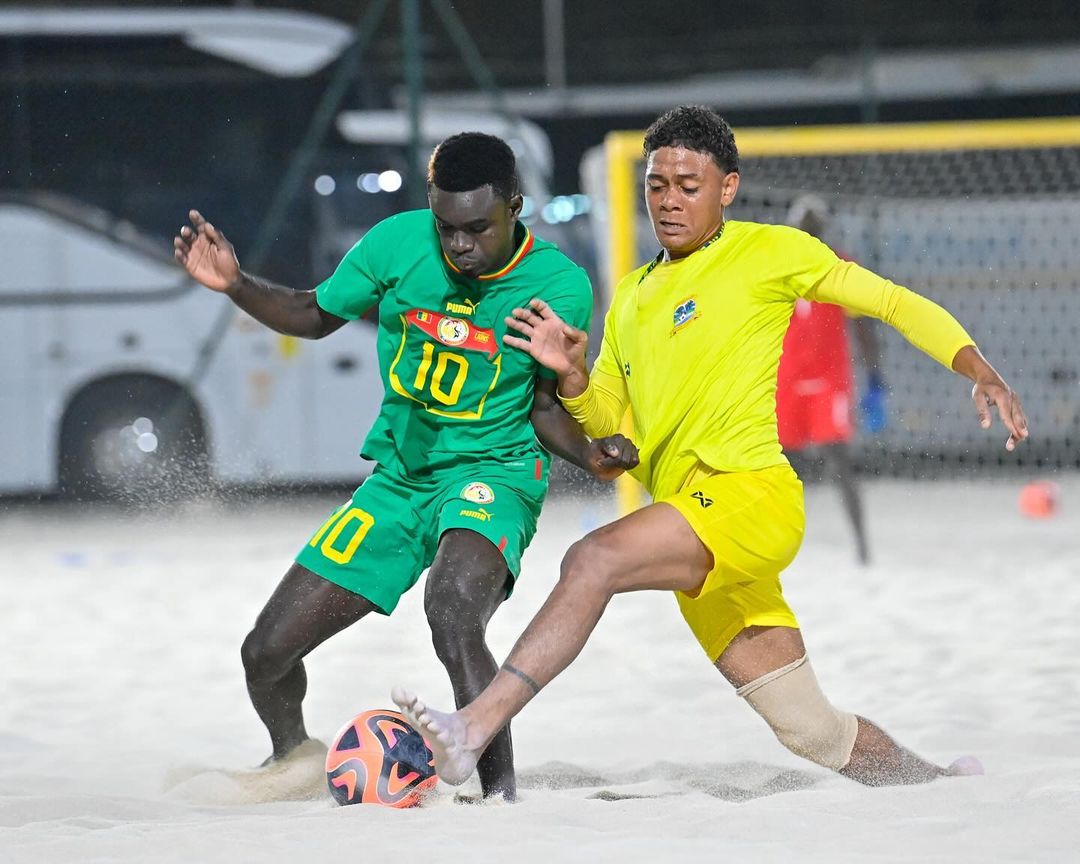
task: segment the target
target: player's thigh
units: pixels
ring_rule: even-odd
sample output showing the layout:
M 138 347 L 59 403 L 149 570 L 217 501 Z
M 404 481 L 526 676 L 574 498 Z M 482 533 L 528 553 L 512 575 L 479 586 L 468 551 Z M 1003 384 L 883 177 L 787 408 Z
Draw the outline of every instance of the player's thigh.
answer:
M 664 503 L 657 503 L 645 507 L 588 534 L 569 549 L 563 563 L 563 578 L 598 580 L 610 594 L 649 589 L 691 591 L 700 587 L 711 568 L 711 555 L 691 526 L 678 510 Z
M 370 601 L 329 581 L 295 562 L 281 580 L 259 614 L 248 643 L 248 650 L 257 647 L 261 650 L 272 649 L 276 652 L 303 655 L 331 636 L 353 624 L 376 608 Z
M 522 555 L 534 536 L 540 511 L 547 491 L 546 479 L 526 461 L 515 464 L 494 463 L 471 466 L 464 482 L 460 475 L 446 480 L 435 505 L 439 547 L 428 578 L 429 590 L 446 590 L 455 587 L 479 597 L 493 597 L 499 602 L 509 596 L 520 573 Z
M 777 574 L 791 563 L 801 544 L 805 523 L 802 483 L 788 464 L 781 464 L 760 470 L 712 474 L 663 500 L 680 513 L 711 554 L 712 565 L 702 594 L 728 584 L 744 584 L 760 576 Z
M 711 554 L 713 564 L 706 578 L 695 590 L 678 592 L 676 598 L 685 620 L 712 663 L 716 661 L 741 631 L 754 626 L 799 627 L 784 597 L 779 573 L 793 560 L 801 543 L 805 521 L 801 483 L 788 465 L 780 465 L 757 471 L 712 475 L 664 500 L 680 510 Z
M 423 513 L 425 490 L 415 488 L 403 479 L 388 471 L 376 471 L 350 498 L 333 511 L 298 554 L 297 563 L 342 588 L 367 599 L 382 613 L 390 615 L 403 594 L 414 585 L 428 560 L 433 546 L 430 516 Z
M 425 611 L 432 624 L 459 622 L 463 624 L 486 624 L 497 608 L 507 596 L 512 580 L 505 558 L 492 540 L 475 530 L 462 528 L 448 528 L 440 537 L 437 551 L 428 573 L 424 594 Z

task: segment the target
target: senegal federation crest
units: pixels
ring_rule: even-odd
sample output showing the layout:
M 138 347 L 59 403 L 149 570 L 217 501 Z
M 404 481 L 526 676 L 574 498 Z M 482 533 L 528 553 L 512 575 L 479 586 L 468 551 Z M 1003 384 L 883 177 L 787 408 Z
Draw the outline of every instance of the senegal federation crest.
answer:
M 469 333 L 469 326 L 467 322 L 455 318 L 445 317 L 439 321 L 437 330 L 439 339 L 445 344 L 450 345 L 459 345 L 463 343 L 468 339 Z
M 481 482 L 471 482 L 462 491 L 460 497 L 477 504 L 489 504 L 495 501 L 495 497 L 493 491 L 489 486 Z

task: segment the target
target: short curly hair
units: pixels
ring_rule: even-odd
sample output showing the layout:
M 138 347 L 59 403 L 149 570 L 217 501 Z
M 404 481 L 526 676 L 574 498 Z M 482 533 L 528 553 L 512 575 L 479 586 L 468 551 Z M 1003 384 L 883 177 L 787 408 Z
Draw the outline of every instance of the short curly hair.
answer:
M 497 136 L 476 132 L 466 132 L 451 136 L 440 143 L 433 152 L 429 161 L 427 178 L 428 184 L 446 192 L 463 192 L 475 190 L 486 185 L 491 187 L 496 194 L 508 201 L 518 194 L 519 188 L 514 153 L 508 144 Z
M 644 139 L 644 153 L 646 157 L 661 147 L 678 146 L 699 152 L 709 153 L 717 165 L 726 173 L 739 171 L 739 159 L 734 134 L 729 124 L 714 110 L 704 106 L 684 105 L 671 109 L 657 118 L 646 131 Z

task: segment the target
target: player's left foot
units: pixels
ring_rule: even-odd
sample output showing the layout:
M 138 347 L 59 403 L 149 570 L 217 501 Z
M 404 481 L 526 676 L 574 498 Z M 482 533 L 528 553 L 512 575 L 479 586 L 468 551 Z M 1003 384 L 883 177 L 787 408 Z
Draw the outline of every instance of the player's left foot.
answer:
M 952 762 L 945 771 L 947 776 L 973 776 L 984 775 L 985 771 L 981 762 L 977 757 L 970 755 L 965 755 Z
M 394 687 L 391 696 L 408 720 L 424 737 L 434 754 L 436 772 L 441 779 L 451 785 L 461 785 L 471 776 L 484 749 L 470 747 L 467 740 L 467 726 L 459 712 L 447 713 L 439 712 L 429 708 L 420 701 L 416 695 L 400 687 Z

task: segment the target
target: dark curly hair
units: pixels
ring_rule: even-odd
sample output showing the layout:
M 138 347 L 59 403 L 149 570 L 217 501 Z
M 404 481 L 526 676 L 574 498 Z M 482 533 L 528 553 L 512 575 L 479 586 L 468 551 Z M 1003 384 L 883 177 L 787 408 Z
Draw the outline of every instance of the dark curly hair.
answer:
M 518 193 L 519 189 L 514 153 L 506 142 L 496 136 L 475 132 L 466 132 L 451 136 L 440 143 L 433 152 L 429 161 L 427 178 L 428 184 L 446 192 L 462 192 L 474 190 L 486 185 L 490 186 L 497 195 L 508 201 Z
M 699 152 L 709 153 L 718 166 L 726 173 L 739 171 L 739 158 L 733 131 L 728 123 L 715 111 L 704 106 L 688 105 L 674 108 L 659 116 L 647 129 L 644 139 L 644 153 L 646 157 L 657 149 L 667 146 L 679 146 Z

